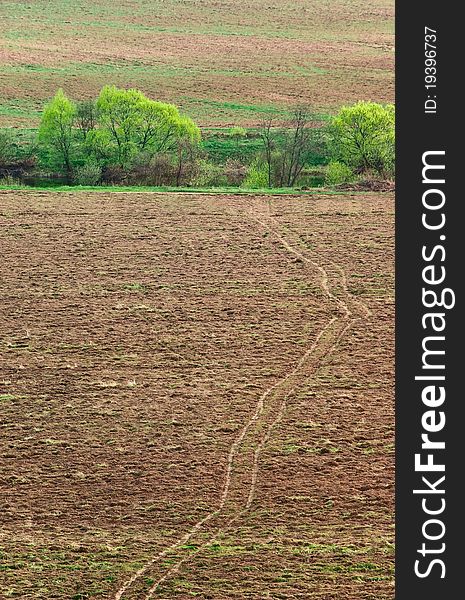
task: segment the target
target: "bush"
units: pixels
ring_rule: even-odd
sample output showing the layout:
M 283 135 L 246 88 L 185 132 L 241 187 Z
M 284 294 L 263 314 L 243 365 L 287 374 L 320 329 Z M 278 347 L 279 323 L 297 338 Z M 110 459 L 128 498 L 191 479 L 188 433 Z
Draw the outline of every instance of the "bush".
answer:
M 167 186 L 174 185 L 175 177 L 175 168 L 173 164 L 173 160 L 171 156 L 167 154 L 157 154 L 150 163 L 151 173 L 150 179 L 147 181 L 149 185 L 160 186 Z
M 2 129 L 0 132 L 0 166 L 8 165 L 14 160 L 15 154 L 15 146 L 13 136 L 11 131 L 7 129 Z
M 136 157 L 135 161 L 128 174 L 128 183 L 133 185 L 162 186 L 167 186 L 174 185 L 175 177 L 175 168 L 173 163 L 173 159 L 169 154 L 161 153 L 151 157 L 146 154 L 142 154 Z
M 227 185 L 233 186 L 237 187 L 242 185 L 247 174 L 247 167 L 239 161 L 234 159 L 228 159 L 225 165 L 224 169 L 224 173 L 226 180 Z
M 395 157 L 393 154 L 389 154 L 385 157 L 382 174 L 386 179 L 393 180 L 395 179 Z
M 220 187 L 226 185 L 226 179 L 224 175 L 223 170 L 220 166 L 214 164 L 205 159 L 201 158 L 196 161 L 196 172 L 191 181 L 194 187 Z
M 0 179 L 0 186 L 12 186 L 24 188 L 28 187 L 20 180 L 21 179 L 16 178 L 11 175 L 6 175 L 1 178 Z
M 127 177 L 126 173 L 123 168 L 118 165 L 106 165 L 102 170 L 101 182 L 107 185 L 118 185 L 124 183 Z
M 74 173 L 73 180 L 75 184 L 85 186 L 94 186 L 100 184 L 102 177 L 102 170 L 101 166 L 96 163 L 88 163 L 81 166 L 77 167 Z
M 339 162 L 330 162 L 327 168 L 326 174 L 325 181 L 327 185 L 337 185 L 353 181 L 355 177 L 353 172 L 350 167 L 343 163 Z
M 238 139 L 243 138 L 247 136 L 247 130 L 244 128 L 239 126 L 235 126 L 229 129 L 229 136 Z
M 247 175 L 243 182 L 243 187 L 255 189 L 268 187 L 268 169 L 267 165 L 256 160 L 250 166 L 248 170 Z

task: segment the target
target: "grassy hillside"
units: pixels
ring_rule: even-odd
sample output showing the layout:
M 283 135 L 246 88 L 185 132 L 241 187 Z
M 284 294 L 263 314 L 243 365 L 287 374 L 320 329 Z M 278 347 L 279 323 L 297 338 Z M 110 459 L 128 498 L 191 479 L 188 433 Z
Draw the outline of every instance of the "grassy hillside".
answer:
M 304 102 L 320 113 L 327 113 L 344 103 L 365 99 L 382 102 L 392 101 L 394 92 L 393 54 L 394 0 L 373 0 L 369 3 L 358 0 L 205 0 L 122 0 L 116 4 L 113 0 L 36 0 L 32 2 L 9 0 L 0 3 L 0 17 L 3 33 L 0 42 L 0 127 L 10 125 L 33 127 L 37 122 L 41 106 L 60 86 L 76 98 L 93 97 L 105 83 L 137 87 L 152 97 L 176 103 L 203 126 L 255 125 L 263 114 L 281 113 L 290 105 Z

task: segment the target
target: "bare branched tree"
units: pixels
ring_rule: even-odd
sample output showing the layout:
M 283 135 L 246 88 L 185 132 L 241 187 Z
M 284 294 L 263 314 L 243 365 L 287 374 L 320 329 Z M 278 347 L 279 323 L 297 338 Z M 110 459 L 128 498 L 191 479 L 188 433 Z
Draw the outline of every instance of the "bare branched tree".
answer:
M 76 124 L 82 135 L 84 140 L 86 140 L 88 132 L 96 128 L 97 122 L 97 111 L 95 103 L 93 100 L 88 100 L 78 103 L 77 105 Z
M 308 108 L 303 106 L 297 106 L 293 112 L 290 118 L 286 123 L 278 125 L 272 117 L 268 117 L 261 122 L 260 129 L 260 136 L 263 143 L 265 161 L 267 166 L 268 186 L 293 187 L 296 183 L 311 155 L 312 150 L 316 150 L 316 136 L 314 136 L 314 130 L 311 126 L 311 114 Z
M 289 124 L 288 131 L 285 137 L 285 143 L 282 155 L 280 182 L 280 187 L 293 187 L 301 173 L 305 164 L 310 143 L 311 135 L 310 121 L 311 117 L 308 109 L 302 106 L 295 109 Z
M 268 182 L 268 186 L 270 189 L 273 185 L 273 154 L 276 148 L 276 144 L 275 135 L 273 129 L 274 123 L 274 119 L 272 116 L 263 120 L 260 127 L 260 136 L 263 142 L 266 162 L 267 166 Z

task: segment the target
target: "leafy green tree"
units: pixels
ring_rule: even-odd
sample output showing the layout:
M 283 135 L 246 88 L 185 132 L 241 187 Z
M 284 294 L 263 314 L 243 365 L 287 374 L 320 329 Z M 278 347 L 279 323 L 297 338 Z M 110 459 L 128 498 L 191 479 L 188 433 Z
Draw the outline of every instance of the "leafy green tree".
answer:
M 393 104 L 384 105 L 370 102 L 360 102 L 350 107 L 343 107 L 331 121 L 329 129 L 333 159 L 349 166 L 354 172 L 361 173 L 374 171 L 381 175 L 388 175 L 393 173 L 395 152 L 395 113 Z
M 72 101 L 67 98 L 62 89 L 59 89 L 55 96 L 45 107 L 40 124 L 38 136 L 39 143 L 44 146 L 50 153 L 51 162 L 65 168 L 68 177 L 70 177 L 72 172 L 73 127 L 76 115 L 76 106 Z
M 181 115 L 174 105 L 158 102 L 148 98 L 138 90 L 132 89 L 128 90 L 120 89 L 114 86 L 105 86 L 101 91 L 96 103 L 100 132 L 93 136 L 101 151 L 104 145 L 107 151 L 113 146 L 113 152 L 119 165 L 123 167 L 127 166 L 139 152 L 144 152 L 152 154 L 175 150 L 180 140 L 196 143 L 200 140 L 200 131 L 190 118 Z
M 137 105 L 141 95 L 137 90 L 125 90 L 119 89 L 114 86 L 105 86 L 101 91 L 96 103 L 101 129 L 95 137 L 101 147 L 103 139 L 108 150 L 113 146 L 115 156 L 118 163 L 123 167 L 136 153 L 137 148 L 136 141 L 136 133 L 141 122 L 141 116 L 137 110 Z
M 120 164 L 118 149 L 111 134 L 107 129 L 96 128 L 88 131 L 83 146 L 83 153 L 85 157 L 93 160 L 97 163 L 103 166 L 114 164 Z

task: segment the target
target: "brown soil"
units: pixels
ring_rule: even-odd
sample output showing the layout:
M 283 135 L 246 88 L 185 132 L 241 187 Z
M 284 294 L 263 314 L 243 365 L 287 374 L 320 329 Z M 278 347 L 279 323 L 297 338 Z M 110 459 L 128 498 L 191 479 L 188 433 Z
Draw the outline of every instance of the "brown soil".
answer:
M 384 192 L 395 192 L 395 182 L 388 180 L 378 180 L 368 179 L 352 183 L 341 184 L 336 186 L 338 190 L 353 191 L 361 191 Z
M 2 424 L 2 561 L 0 598 L 82 599 L 91 597 L 127 600 L 169 599 L 252 599 L 385 600 L 393 598 L 393 199 L 391 194 L 286 197 L 129 193 L 63 193 L 17 191 L 0 193 L 2 252 L 1 388 Z
M 30 3 L 16 2 L 0 3 L 0 18 L 5 35 L 0 40 L 0 102 L 6 105 L 0 113 L 0 126 L 36 126 L 43 104 L 61 87 L 74 99 L 94 97 L 105 84 L 139 88 L 151 97 L 178 105 L 202 126 L 257 125 L 270 108 L 281 111 L 295 104 L 308 104 L 317 113 L 333 112 L 342 105 L 364 100 L 392 102 L 394 98 L 394 0 L 372 0 L 368 3 L 357 0 L 253 0 L 209 0 L 195 1 L 165 0 L 154 4 L 145 0 L 128 0 L 115 4 L 114 0 L 81 0 L 77 2 L 58 0 L 36 0 Z

